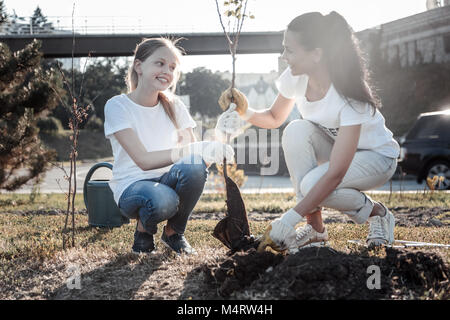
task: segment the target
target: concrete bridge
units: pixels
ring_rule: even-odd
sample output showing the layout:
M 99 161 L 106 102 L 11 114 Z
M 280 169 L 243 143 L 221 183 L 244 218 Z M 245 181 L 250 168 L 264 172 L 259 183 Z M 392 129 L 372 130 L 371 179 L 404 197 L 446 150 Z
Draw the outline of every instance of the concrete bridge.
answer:
M 185 49 L 187 55 L 204 55 L 229 54 L 228 44 L 223 33 L 179 33 L 177 34 L 83 34 L 75 34 L 74 57 L 86 57 L 89 55 L 93 57 L 132 56 L 137 43 L 143 38 L 166 36 L 173 37 L 184 37 L 178 44 Z M 0 35 L 0 42 L 6 43 L 12 51 L 17 51 L 22 49 L 29 43 L 35 39 L 42 41 L 42 50 L 45 58 L 66 58 L 72 56 L 73 38 L 72 33 L 62 34 Z M 281 53 L 282 47 L 283 31 L 278 32 L 242 32 L 239 40 L 238 53 L 241 54 Z

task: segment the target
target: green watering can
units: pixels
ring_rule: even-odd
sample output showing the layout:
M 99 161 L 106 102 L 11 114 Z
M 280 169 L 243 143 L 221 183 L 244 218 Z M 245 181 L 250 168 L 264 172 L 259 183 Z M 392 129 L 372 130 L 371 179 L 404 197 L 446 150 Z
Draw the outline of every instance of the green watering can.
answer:
M 111 163 L 105 162 L 100 162 L 91 167 L 85 178 L 83 192 L 84 200 L 88 213 L 88 222 L 90 226 L 107 227 L 119 227 L 123 224 L 129 224 L 129 218 L 123 215 L 114 200 L 113 194 L 108 184 L 108 180 L 90 180 L 93 174 L 98 168 L 105 167 L 112 170 L 113 166 Z

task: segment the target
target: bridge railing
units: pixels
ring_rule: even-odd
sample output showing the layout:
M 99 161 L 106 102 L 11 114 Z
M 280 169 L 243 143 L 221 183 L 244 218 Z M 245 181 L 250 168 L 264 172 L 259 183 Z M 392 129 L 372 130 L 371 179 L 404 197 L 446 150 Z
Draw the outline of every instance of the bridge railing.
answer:
M 171 24 L 164 25 L 160 24 L 156 25 L 148 22 L 150 19 L 147 17 L 116 16 L 112 17 L 97 16 L 85 16 L 73 17 L 73 23 L 71 16 L 48 16 L 46 24 L 40 25 L 32 25 L 30 17 L 14 17 L 0 27 L 0 34 L 37 34 L 48 33 L 57 34 L 59 33 L 66 34 L 73 31 L 78 34 L 113 34 L 136 33 L 187 33 L 222 32 L 222 28 L 218 22 L 216 26 L 199 24 L 195 25 L 179 25 Z M 283 27 L 278 30 L 268 30 L 267 26 L 254 24 L 253 20 L 248 23 L 243 30 L 248 32 L 267 31 L 281 31 Z

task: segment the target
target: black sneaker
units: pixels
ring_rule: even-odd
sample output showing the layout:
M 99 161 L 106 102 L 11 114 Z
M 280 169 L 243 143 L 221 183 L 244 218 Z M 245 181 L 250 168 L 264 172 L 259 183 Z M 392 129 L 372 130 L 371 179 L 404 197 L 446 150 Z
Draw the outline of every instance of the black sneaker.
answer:
M 174 251 L 178 254 L 184 253 L 187 254 L 197 254 L 196 250 L 190 246 L 183 234 L 178 234 L 176 233 L 168 237 L 165 233 L 165 227 L 164 227 L 161 238 L 162 243 Z
M 137 254 L 142 253 L 150 253 L 155 250 L 154 239 L 153 235 L 151 235 L 145 232 L 140 232 L 136 230 L 134 236 L 134 243 L 132 247 L 132 251 Z

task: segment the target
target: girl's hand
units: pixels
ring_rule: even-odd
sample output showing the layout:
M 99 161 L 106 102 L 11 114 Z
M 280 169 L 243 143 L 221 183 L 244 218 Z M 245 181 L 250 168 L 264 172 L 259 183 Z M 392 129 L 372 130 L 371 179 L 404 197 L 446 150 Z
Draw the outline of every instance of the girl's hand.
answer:
M 200 155 L 203 159 L 208 165 L 214 163 L 221 163 L 225 158 L 228 163 L 234 163 L 234 150 L 230 145 L 226 144 L 216 141 L 201 141 L 199 142 L 194 142 L 187 145 L 187 149 L 190 154 L 195 154 Z
M 237 104 L 231 103 L 230 108 L 226 111 L 219 117 L 215 128 L 216 130 L 216 136 L 218 140 L 223 142 L 227 142 L 227 134 L 229 139 L 233 139 L 242 133 L 242 126 L 243 122 L 240 118 L 238 113 L 235 110 Z

